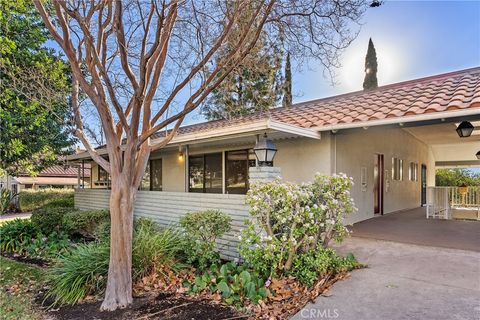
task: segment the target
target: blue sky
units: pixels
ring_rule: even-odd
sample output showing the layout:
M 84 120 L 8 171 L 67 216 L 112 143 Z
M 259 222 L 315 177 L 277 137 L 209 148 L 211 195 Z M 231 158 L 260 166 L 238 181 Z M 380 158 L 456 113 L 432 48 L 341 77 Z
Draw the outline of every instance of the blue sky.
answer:
M 341 55 L 342 67 L 336 70 L 336 85 L 332 87 L 330 78 L 323 77 L 323 69 L 313 62 L 310 68 L 305 68 L 301 71 L 295 70 L 293 77 L 294 102 L 300 102 L 363 89 L 363 66 L 369 38 L 371 37 L 376 48 L 379 63 L 377 76 L 380 85 L 392 83 L 463 69 L 480 65 L 480 1 L 386 1 L 382 6 L 368 10 L 363 18 L 359 35 L 347 50 Z M 205 121 L 198 114 L 192 114 L 186 123 Z
M 480 1 L 386 1 L 380 8 L 369 9 L 363 19 L 363 25 L 357 38 L 352 44 L 342 55 L 342 68 L 337 69 L 337 80 L 339 84 L 333 87 L 330 84 L 330 80 L 323 77 L 321 68 L 294 74 L 294 91 L 299 95 L 293 101 L 303 101 L 362 89 L 363 75 L 363 65 L 369 38 L 371 37 L 375 45 L 379 62 L 378 71 L 379 86 L 392 83 L 471 67 L 480 65 Z

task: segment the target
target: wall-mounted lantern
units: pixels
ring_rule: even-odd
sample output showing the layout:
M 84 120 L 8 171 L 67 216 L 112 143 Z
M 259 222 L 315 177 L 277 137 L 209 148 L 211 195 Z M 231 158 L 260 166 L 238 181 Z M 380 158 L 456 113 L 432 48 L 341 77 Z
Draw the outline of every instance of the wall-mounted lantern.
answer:
M 466 121 L 462 121 L 458 126 L 456 130 L 458 135 L 462 138 L 470 136 L 474 130 L 474 127 L 470 122 Z
M 276 147 L 272 140 L 271 140 L 267 138 L 267 134 L 265 133 L 263 137 L 263 139 L 260 139 L 255 146 L 254 149 L 255 154 L 258 161 L 259 166 L 272 166 L 273 164 L 273 160 L 277 151 Z

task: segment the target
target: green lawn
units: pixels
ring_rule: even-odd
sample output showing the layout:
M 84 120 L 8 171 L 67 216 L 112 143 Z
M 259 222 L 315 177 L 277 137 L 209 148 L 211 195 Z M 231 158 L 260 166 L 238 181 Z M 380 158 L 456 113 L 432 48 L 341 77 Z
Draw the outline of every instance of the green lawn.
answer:
M 17 319 L 25 320 L 42 319 L 41 315 L 38 309 L 34 310 L 32 306 L 32 300 L 35 294 L 40 290 L 45 279 L 45 270 L 34 266 L 22 263 L 16 262 L 6 258 L 0 257 L 0 319 L 5 320 L 12 320 Z

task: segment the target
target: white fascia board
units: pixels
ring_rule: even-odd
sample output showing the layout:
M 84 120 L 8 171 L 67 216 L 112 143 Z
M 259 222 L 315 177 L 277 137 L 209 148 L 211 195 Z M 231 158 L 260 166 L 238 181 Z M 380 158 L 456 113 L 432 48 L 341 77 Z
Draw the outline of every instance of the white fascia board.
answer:
M 471 109 L 456 111 L 438 112 L 425 114 L 391 118 L 367 121 L 348 123 L 329 125 L 312 128 L 318 131 L 325 131 L 347 129 L 366 127 L 385 125 L 404 123 L 418 122 L 423 121 L 434 120 L 470 116 L 480 116 L 480 109 L 476 108 L 475 109 Z
M 177 135 L 169 142 L 167 146 L 171 146 L 175 145 L 209 141 L 214 140 L 221 140 L 236 137 L 250 136 L 253 133 L 259 133 L 263 131 L 278 131 L 315 139 L 321 139 L 321 134 L 315 130 L 294 126 L 281 122 L 268 119 L 263 119 L 235 126 L 226 127 L 222 128 L 195 133 L 187 134 Z M 90 155 L 86 152 L 67 156 L 67 160 L 71 161 L 85 159 L 89 159 Z M 96 151 L 101 155 L 103 155 L 107 153 L 106 149 L 100 149 Z
M 316 139 L 321 139 L 321 134 L 316 130 L 309 129 L 307 128 L 303 128 L 296 126 L 273 120 L 268 120 L 268 127 L 273 130 L 278 131 L 294 134 L 300 136 Z
M 216 139 L 223 139 L 237 136 L 239 137 L 254 133 L 260 132 L 266 130 L 270 130 L 283 132 L 316 139 L 320 139 L 320 133 L 310 129 L 303 128 L 268 119 L 266 119 L 235 126 L 227 127 L 203 132 L 180 135 L 173 138 L 169 144 L 178 144 L 190 142 L 202 142 L 207 139 L 215 140 Z

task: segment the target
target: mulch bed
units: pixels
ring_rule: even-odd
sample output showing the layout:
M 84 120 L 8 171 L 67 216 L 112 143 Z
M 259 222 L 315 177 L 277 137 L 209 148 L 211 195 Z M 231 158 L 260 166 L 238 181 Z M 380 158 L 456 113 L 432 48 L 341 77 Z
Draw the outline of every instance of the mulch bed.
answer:
M 1 256 L 20 262 L 35 265 L 41 267 L 47 267 L 50 263 L 46 260 L 41 258 L 29 257 L 13 253 L 1 252 Z
M 246 319 L 249 317 L 239 313 L 233 308 L 223 305 L 209 302 L 208 300 L 196 299 L 183 295 L 168 293 L 161 293 L 155 296 L 135 298 L 132 305 L 125 309 L 118 310 L 111 312 L 100 312 L 101 301 L 87 302 L 71 306 L 64 306 L 57 309 L 49 309 L 45 306 L 42 307 L 49 318 L 53 318 L 57 320 L 90 320 L 94 319 L 103 320 L 150 320 L 155 319 L 178 320 L 221 320 Z M 37 302 L 42 303 L 43 298 L 39 295 Z M 48 303 L 43 304 L 48 306 Z

